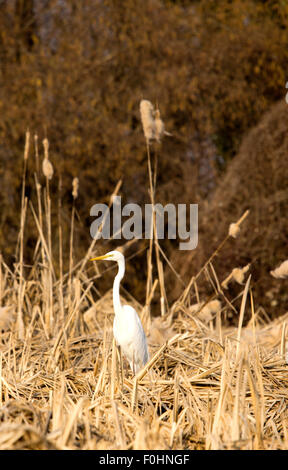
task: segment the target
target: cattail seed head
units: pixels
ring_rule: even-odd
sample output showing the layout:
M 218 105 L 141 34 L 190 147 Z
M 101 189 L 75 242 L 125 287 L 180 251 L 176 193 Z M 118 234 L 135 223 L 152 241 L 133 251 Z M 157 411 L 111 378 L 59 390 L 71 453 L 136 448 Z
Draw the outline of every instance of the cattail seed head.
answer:
M 245 277 L 245 273 L 249 270 L 250 266 L 250 264 L 248 264 L 242 268 L 234 268 L 230 274 L 226 278 L 222 283 L 222 287 L 226 289 L 228 289 L 228 284 L 233 280 L 242 285 Z
M 164 124 L 160 116 L 160 111 L 157 109 L 155 112 L 155 134 L 155 139 L 158 141 L 156 142 L 160 142 L 165 130 Z
M 43 173 L 46 178 L 50 180 L 52 179 L 53 173 L 54 172 L 53 167 L 51 163 L 48 158 L 44 158 L 43 162 L 42 163 L 42 167 Z
M 238 283 L 242 285 L 245 277 L 245 273 L 249 270 L 250 266 L 250 263 L 242 268 L 234 268 L 232 271 L 232 278 Z
M 49 142 L 47 138 L 45 138 L 42 143 L 43 143 L 44 151 L 44 159 L 48 159 L 48 158 Z
M 48 157 L 49 156 L 48 152 L 49 148 L 49 142 L 47 138 L 45 138 L 42 143 L 43 143 L 44 151 L 44 159 L 42 163 L 42 168 L 44 176 L 48 179 L 51 180 L 54 172 L 53 167 Z
M 286 260 L 280 264 L 280 266 L 274 270 L 270 271 L 270 273 L 274 278 L 281 279 L 287 279 L 288 277 L 288 259 Z
M 26 132 L 25 144 L 24 153 L 24 160 L 27 160 L 28 158 L 29 153 L 30 137 L 30 132 L 28 129 Z
M 155 138 L 155 131 L 154 110 L 153 106 L 151 102 L 147 100 L 141 100 L 140 105 L 140 112 L 141 118 L 144 134 L 145 137 L 148 142 L 154 138 Z
M 73 179 L 72 186 L 72 195 L 75 200 L 78 196 L 79 182 L 79 181 L 78 177 L 76 177 Z
M 240 231 L 240 229 L 239 225 L 235 223 L 231 223 L 229 227 L 229 236 L 230 236 L 234 238 L 236 238 L 238 235 Z

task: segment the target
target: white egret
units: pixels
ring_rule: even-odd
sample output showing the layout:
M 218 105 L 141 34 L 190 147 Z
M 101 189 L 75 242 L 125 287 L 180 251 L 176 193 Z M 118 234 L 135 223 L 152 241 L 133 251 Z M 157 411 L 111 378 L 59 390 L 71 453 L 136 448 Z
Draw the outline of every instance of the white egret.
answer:
M 116 261 L 118 264 L 118 272 L 114 280 L 113 289 L 113 303 L 115 315 L 113 325 L 113 332 L 116 343 L 121 349 L 124 355 L 128 359 L 132 372 L 135 374 L 143 367 L 148 360 L 148 350 L 146 336 L 140 319 L 136 311 L 132 306 L 126 305 L 122 306 L 120 298 L 120 283 L 123 278 L 125 271 L 125 259 L 122 253 L 116 250 L 90 260 L 100 260 Z

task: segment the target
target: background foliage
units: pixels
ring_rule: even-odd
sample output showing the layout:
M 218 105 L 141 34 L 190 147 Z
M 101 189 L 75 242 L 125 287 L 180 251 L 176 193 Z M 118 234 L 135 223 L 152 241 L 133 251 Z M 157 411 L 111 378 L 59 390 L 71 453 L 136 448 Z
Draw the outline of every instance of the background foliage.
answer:
M 277 198 L 271 207 L 275 220 L 268 230 L 260 230 L 255 240 L 248 229 L 242 246 L 235 243 L 227 256 L 227 264 L 217 267 L 222 278 L 234 267 L 235 260 L 249 262 L 257 260 L 255 275 L 259 286 L 256 302 L 269 310 L 272 301 L 265 294 L 270 277 L 269 272 L 279 260 L 287 258 L 287 229 L 281 232 L 287 212 L 287 192 L 282 168 L 287 166 L 285 106 L 273 107 L 274 103 L 284 99 L 288 53 L 287 42 L 288 2 L 246 0 L 192 1 L 128 0 L 114 1 L 2 0 L 0 4 L 0 188 L 0 249 L 8 263 L 13 263 L 18 231 L 25 131 L 28 127 L 32 135 L 37 132 L 40 144 L 45 136 L 50 141 L 50 156 L 56 175 L 51 182 L 55 198 L 53 207 L 56 215 L 60 177 L 64 231 L 64 249 L 68 251 L 72 199 L 71 190 L 73 177 L 79 177 L 80 187 L 77 209 L 75 248 L 80 260 L 90 241 L 90 207 L 96 202 L 107 202 L 118 180 L 122 179 L 121 195 L 124 203 L 131 201 L 143 204 L 149 201 L 146 153 L 139 113 L 139 102 L 143 97 L 158 104 L 167 128 L 174 135 L 152 150 L 158 154 L 157 202 L 198 202 L 201 227 L 200 249 L 191 255 L 183 267 L 183 254 L 179 253 L 178 243 L 163 242 L 167 255 L 172 257 L 176 270 L 189 277 L 202 261 L 201 254 L 204 248 L 207 255 L 213 240 L 221 241 L 221 235 L 243 210 L 250 207 L 252 219 L 264 226 L 271 220 L 265 217 L 270 212 L 263 209 L 260 220 L 255 218 L 254 207 L 261 208 L 269 191 L 269 197 L 280 189 L 284 192 L 279 206 Z M 126 284 L 141 302 L 145 277 L 146 254 L 143 250 L 129 267 L 131 276 L 127 276 Z M 28 263 L 36 236 L 32 216 L 28 214 L 26 235 Z M 37 170 L 33 151 L 28 160 L 29 175 L 27 194 L 35 199 L 33 173 Z M 225 211 L 215 219 L 217 201 L 225 193 Z M 177 278 L 171 280 L 170 301 L 177 295 Z M 261 125 L 246 138 L 246 134 L 260 121 L 265 112 L 269 112 Z M 132 252 L 148 244 L 139 240 L 139 246 L 131 248 Z M 44 151 L 39 146 L 41 160 Z M 243 196 L 235 199 L 235 193 Z

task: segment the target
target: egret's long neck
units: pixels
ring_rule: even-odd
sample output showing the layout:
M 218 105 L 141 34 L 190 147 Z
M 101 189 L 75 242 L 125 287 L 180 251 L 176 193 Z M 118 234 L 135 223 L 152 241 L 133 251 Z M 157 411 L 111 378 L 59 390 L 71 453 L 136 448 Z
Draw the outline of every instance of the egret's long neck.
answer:
M 119 314 L 121 311 L 120 290 L 120 283 L 124 275 L 125 271 L 125 263 L 124 259 L 120 261 L 118 261 L 118 272 L 114 280 L 113 289 L 113 303 L 114 307 L 115 315 Z

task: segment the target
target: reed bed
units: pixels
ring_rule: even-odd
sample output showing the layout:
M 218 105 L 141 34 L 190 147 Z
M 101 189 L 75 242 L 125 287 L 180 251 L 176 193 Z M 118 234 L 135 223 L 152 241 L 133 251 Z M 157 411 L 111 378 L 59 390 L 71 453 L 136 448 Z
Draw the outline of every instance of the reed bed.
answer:
M 51 229 L 51 212 L 50 179 L 47 175 L 43 189 L 38 182 L 39 174 L 35 176 L 37 207 L 25 198 L 24 191 L 30 136 L 27 132 L 26 140 L 19 240 L 14 268 L 10 269 L 0 256 L 0 449 L 179 449 L 191 450 L 236 449 L 288 449 L 288 383 L 286 353 L 288 313 L 272 322 L 264 311 L 253 304 L 253 280 L 245 268 L 239 284 L 240 307 L 228 300 L 225 292 L 233 276 L 219 281 L 213 262 L 225 247 L 225 241 L 231 236 L 241 236 L 240 228 L 248 213 L 234 224 L 232 233 L 227 224 L 227 236 L 214 253 L 207 256 L 207 262 L 199 273 L 195 273 L 177 301 L 170 306 L 163 300 L 157 317 L 151 317 L 149 306 L 155 289 L 159 287 L 163 299 L 166 295 L 162 264 L 169 261 L 163 255 L 155 233 L 148 250 L 148 278 L 146 304 L 142 306 L 130 295 L 122 299 L 135 306 L 141 317 L 149 344 L 150 360 L 135 378 L 114 346 L 112 328 L 113 320 L 112 289 L 101 297 L 96 289 L 102 275 L 94 264 L 88 265 L 89 257 L 97 251 L 96 240 L 92 241 L 83 260 L 73 263 L 73 237 L 76 193 L 75 186 L 70 228 L 70 256 L 68 273 L 62 272 L 61 245 L 58 253 L 61 268 L 57 276 L 54 269 L 55 259 Z M 25 218 L 28 210 L 33 214 L 38 233 L 33 267 L 24 267 L 24 246 Z M 205 276 L 214 288 L 214 293 L 210 298 L 200 299 L 197 287 L 198 276 Z M 238 325 L 233 327 L 225 325 L 225 316 L 230 309 L 238 318 Z M 148 152 L 150 195 L 154 201 L 153 176 Z M 152 247 L 156 251 L 156 279 L 152 279 Z M 45 141 L 45 161 L 49 161 L 48 146 Z M 59 220 L 59 237 L 60 241 L 63 222 Z M 119 191 L 120 183 L 115 188 L 114 196 Z M 244 314 L 249 317 L 244 326 Z
M 254 328 L 248 326 L 242 328 L 239 344 L 237 328 L 222 328 L 221 339 L 213 320 L 207 324 L 191 317 L 185 309 L 174 313 L 171 326 L 163 330 L 152 320 L 148 337 L 151 360 L 137 377 L 133 377 L 124 362 L 122 370 L 112 340 L 112 325 L 113 317 L 111 292 L 87 310 L 87 304 L 91 302 L 90 293 L 81 285 L 82 291 L 71 301 L 79 306 L 78 315 L 74 314 L 68 326 L 59 325 L 50 336 L 45 335 L 43 311 L 31 302 L 35 298 L 35 285 L 31 284 L 26 287 L 24 296 L 26 305 L 25 320 L 25 339 L 19 339 L 13 325 L 1 334 L 0 365 L 0 449 L 287 449 L 287 409 L 288 390 L 287 365 L 281 349 L 282 334 L 288 319 L 288 315 L 268 323 L 262 319 L 256 320 Z M 9 294 L 10 275 L 2 267 L 4 296 Z

